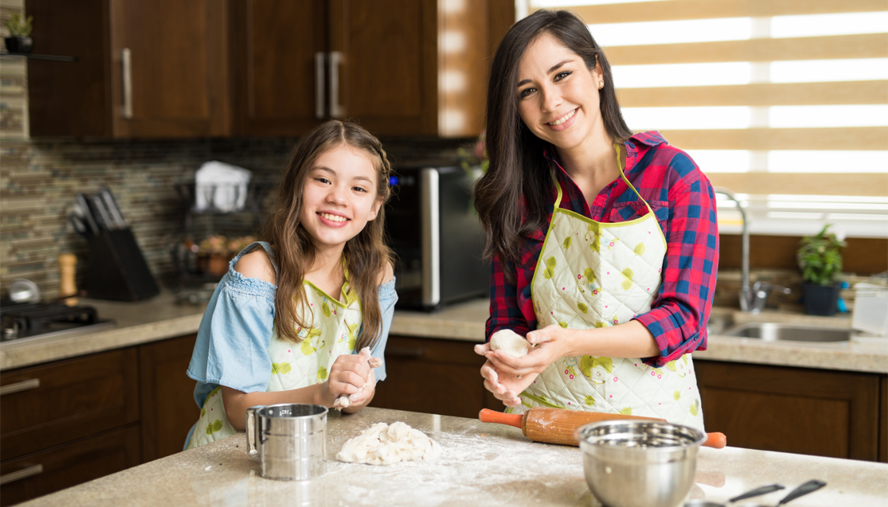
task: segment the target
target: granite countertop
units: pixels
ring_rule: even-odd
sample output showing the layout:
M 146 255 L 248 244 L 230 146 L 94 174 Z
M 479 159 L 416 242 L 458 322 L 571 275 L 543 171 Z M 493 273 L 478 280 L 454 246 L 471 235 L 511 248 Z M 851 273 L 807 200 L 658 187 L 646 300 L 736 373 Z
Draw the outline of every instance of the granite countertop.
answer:
M 370 408 L 349 416 L 330 415 L 327 428 L 327 474 L 317 479 L 300 482 L 275 481 L 261 478 L 259 461 L 246 455 L 244 434 L 239 434 L 194 450 L 186 451 L 24 503 L 26 507 L 66 505 L 117 506 L 215 505 L 410 506 L 484 506 L 546 505 L 597 507 L 601 505 L 591 494 L 584 479 L 581 451 L 577 448 L 529 442 L 516 427 L 481 423 L 472 419 Z M 696 483 L 688 494 L 690 499 L 702 498 L 721 502 L 756 487 L 777 482 L 788 488 L 756 499 L 767 505 L 775 505 L 791 489 L 815 477 L 828 483 L 825 488 L 791 502 L 794 507 L 882 506 L 888 494 L 888 464 L 760 451 L 729 447 L 720 449 L 702 448 L 698 456 Z M 381 466 L 341 463 L 333 459 L 344 443 L 374 423 L 402 421 L 428 434 L 442 445 L 443 453 L 438 459 Z
M 205 305 L 176 304 L 173 293 L 164 293 L 146 302 L 116 302 L 82 299 L 81 304 L 95 306 L 101 317 L 115 319 L 117 328 L 74 336 L 29 339 L 0 343 L 0 369 L 16 368 L 195 333 L 198 329 Z M 809 343 L 805 342 L 766 342 L 757 339 L 726 337 L 714 330 L 709 336 L 708 350 L 694 352 L 694 359 L 779 365 L 877 373 L 888 373 L 888 338 L 866 342 Z M 475 342 L 482 343 L 489 304 L 487 299 L 477 299 L 444 308 L 438 312 L 396 311 L 390 334 L 408 336 Z M 736 324 L 758 321 L 814 324 L 819 326 L 850 328 L 850 317 L 814 317 L 790 312 L 765 312 L 753 315 L 726 308 L 713 308 L 710 322 L 732 322 Z
M 759 339 L 741 338 L 725 336 L 715 330 L 709 335 L 707 351 L 694 351 L 694 360 L 713 360 L 879 373 L 888 373 L 888 338 L 859 343 L 853 342 L 816 343 L 806 342 L 767 342 Z M 485 324 L 489 310 L 489 300 L 480 299 L 445 308 L 437 313 L 409 311 L 396 312 L 392 333 L 413 336 L 483 342 Z M 772 322 L 805 324 L 834 328 L 850 328 L 851 320 L 849 316 L 819 317 L 787 312 L 767 311 L 755 315 L 728 308 L 715 307 L 711 313 L 710 322 L 728 322 L 738 325 L 754 322 Z

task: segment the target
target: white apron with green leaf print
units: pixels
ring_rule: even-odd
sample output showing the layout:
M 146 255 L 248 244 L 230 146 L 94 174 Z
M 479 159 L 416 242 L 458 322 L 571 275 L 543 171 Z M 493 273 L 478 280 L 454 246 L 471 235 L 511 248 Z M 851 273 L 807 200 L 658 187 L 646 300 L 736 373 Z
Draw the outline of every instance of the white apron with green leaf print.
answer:
M 299 343 L 282 340 L 274 330 L 269 346 L 269 355 L 272 362 L 267 392 L 298 389 L 327 381 L 331 365 L 341 355 L 354 353 L 358 329 L 362 321 L 362 311 L 356 293 L 350 290 L 346 271 L 346 281 L 342 288 L 339 300 L 334 299 L 310 282 L 304 281 L 306 299 L 314 319 L 311 328 L 298 328 L 298 336 L 303 340 Z M 226 416 L 219 386 L 208 395 L 201 411 L 201 415 L 189 444 L 189 449 L 236 434 Z
M 619 223 L 600 223 L 568 210 L 560 209 L 561 189 L 555 180 L 558 195 L 550 225 L 531 285 L 532 297 L 539 328 L 554 324 L 573 329 L 601 328 L 628 322 L 634 317 L 650 310 L 661 281 L 661 272 L 666 250 L 666 241 L 655 215 L 645 200 L 648 214 L 637 219 Z M 648 366 L 639 359 L 581 356 L 564 357 L 551 364 L 520 396 L 525 407 L 540 406 L 654 417 L 703 429 L 703 418 L 693 364 L 690 353 L 659 368 Z M 621 177 L 633 191 L 641 197 L 625 176 L 620 166 Z M 618 164 L 621 157 L 617 146 Z

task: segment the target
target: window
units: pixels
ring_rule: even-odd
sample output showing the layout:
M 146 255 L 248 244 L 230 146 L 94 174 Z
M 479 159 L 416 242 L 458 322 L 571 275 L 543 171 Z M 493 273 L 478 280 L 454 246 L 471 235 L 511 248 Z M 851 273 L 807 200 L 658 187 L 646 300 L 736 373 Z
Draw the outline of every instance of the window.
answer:
M 732 190 L 748 209 L 750 231 L 757 234 L 814 234 L 828 221 L 848 235 L 860 237 L 888 237 L 888 4 L 883 0 L 810 0 L 803 2 L 784 0 L 667 0 L 639 2 L 622 0 L 527 0 L 525 13 L 542 8 L 566 8 L 584 19 L 611 62 L 617 92 L 627 122 L 633 130 L 659 130 L 670 143 L 688 151 L 715 186 Z M 739 233 L 739 217 L 731 201 L 719 199 L 720 229 L 727 233 Z

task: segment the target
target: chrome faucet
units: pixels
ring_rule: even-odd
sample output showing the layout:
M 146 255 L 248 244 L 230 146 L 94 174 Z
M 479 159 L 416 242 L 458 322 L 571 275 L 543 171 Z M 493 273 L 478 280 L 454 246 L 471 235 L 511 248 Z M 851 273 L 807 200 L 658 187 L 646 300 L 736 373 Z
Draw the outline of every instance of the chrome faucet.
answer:
M 759 313 L 763 309 L 770 294 L 774 289 L 785 294 L 791 294 L 791 289 L 780 285 L 762 281 L 756 281 L 752 286 L 749 302 L 749 312 L 755 314 Z
M 736 207 L 741 215 L 742 226 L 741 230 L 742 238 L 742 249 L 741 253 L 742 257 L 741 268 L 741 292 L 739 297 L 740 307 L 743 312 L 750 312 L 753 293 L 750 287 L 749 264 L 749 236 L 747 222 L 747 215 L 740 202 L 732 192 L 724 188 L 716 187 L 714 189 L 715 194 L 723 194 L 736 203 Z M 761 306 L 764 306 L 763 301 Z

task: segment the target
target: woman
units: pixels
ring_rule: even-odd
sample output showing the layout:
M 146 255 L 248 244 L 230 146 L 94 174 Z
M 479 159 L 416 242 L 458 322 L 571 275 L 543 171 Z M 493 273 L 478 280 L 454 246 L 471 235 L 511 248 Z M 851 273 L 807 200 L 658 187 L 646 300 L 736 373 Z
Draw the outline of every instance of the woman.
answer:
M 657 132 L 631 133 L 619 110 L 609 64 L 584 23 L 567 11 L 539 11 L 513 25 L 496 51 L 489 80 L 486 142 L 491 166 L 476 188 L 475 203 L 487 235 L 487 252 L 492 258 L 490 317 L 486 329 L 487 338 L 504 328 L 525 336 L 534 348 L 520 359 L 480 344 L 475 351 L 488 359 L 482 370 L 486 388 L 510 407 L 543 406 L 657 417 L 703 429 L 702 412 L 690 353 L 706 346 L 706 328 L 716 281 L 718 246 L 714 194 L 710 183 L 687 154 L 671 146 Z

